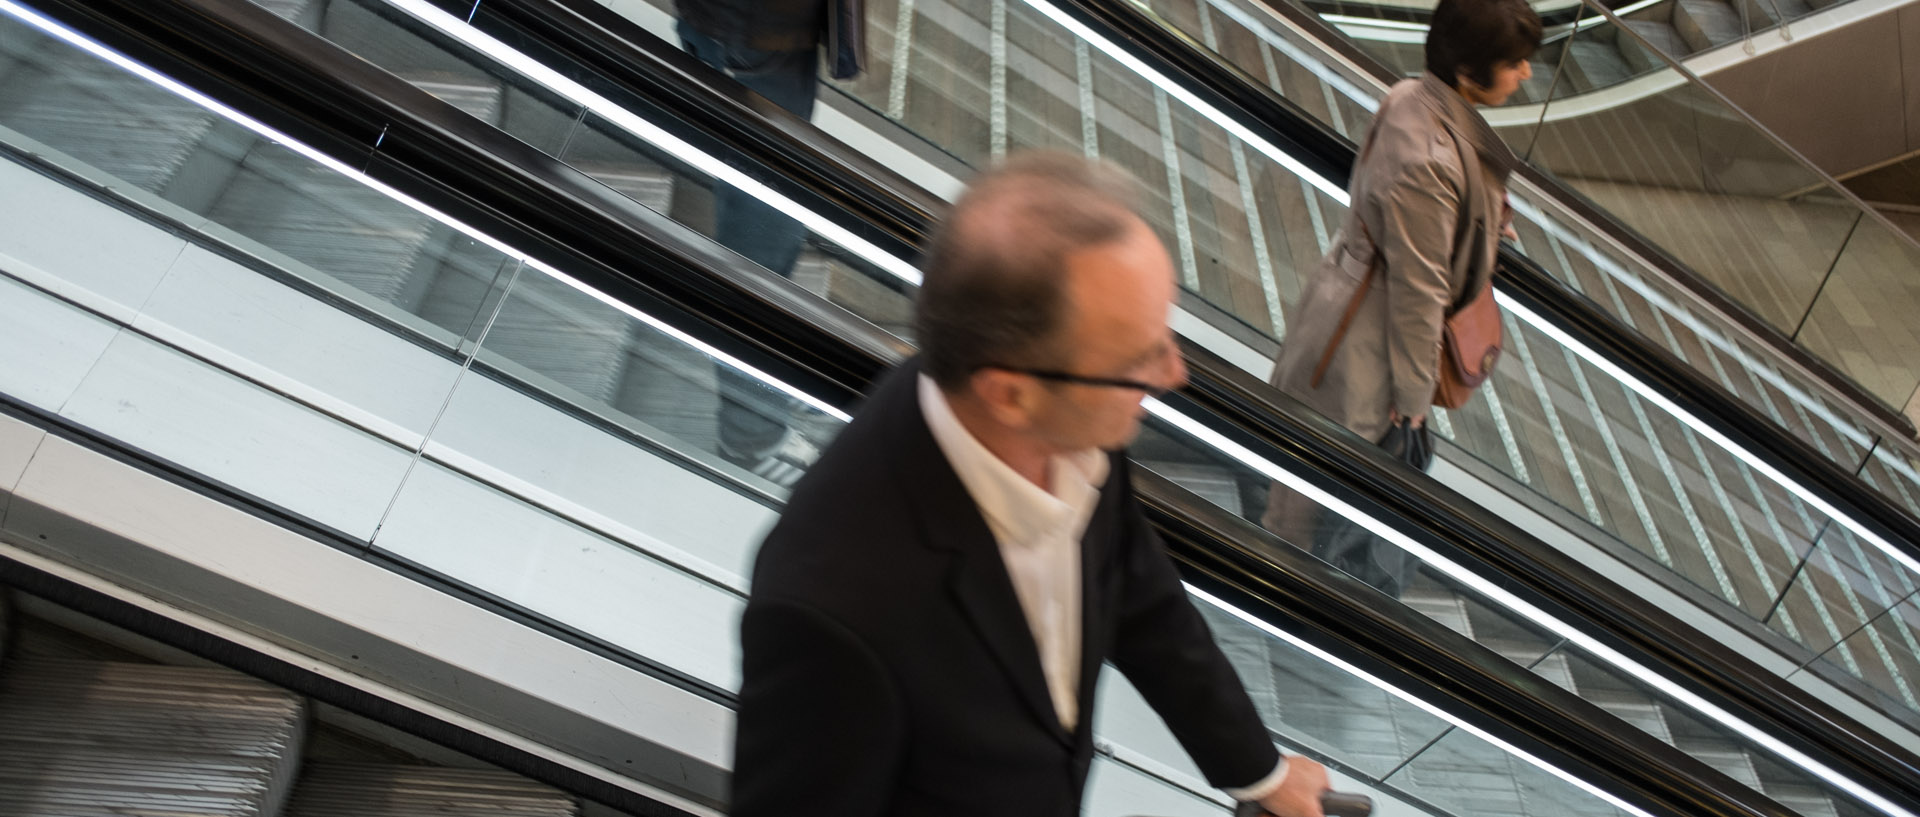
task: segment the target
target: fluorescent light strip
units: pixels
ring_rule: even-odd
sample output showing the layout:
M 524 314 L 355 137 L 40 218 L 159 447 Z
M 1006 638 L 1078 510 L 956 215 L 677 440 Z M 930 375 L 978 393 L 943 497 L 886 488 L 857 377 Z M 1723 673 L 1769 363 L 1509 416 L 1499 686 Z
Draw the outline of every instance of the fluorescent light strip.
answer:
M 1387 682 L 1323 650 L 1188 583 L 1183 583 L 1188 592 L 1228 614 L 1296 647 L 1469 733 L 1593 795 L 1622 810 L 1641 817 L 1654 817 L 1650 813 L 1505 741 L 1449 712 Z
M 1415 554 L 1424 561 L 1603 658 L 1888 814 L 1917 817 L 1738 719 L 1418 543 L 1155 400 L 1149 400 L 1150 411 L 1235 458 L 1314 499 Z M 418 0 L 388 0 L 428 24 L 481 51 L 710 174 L 776 206 L 809 227 L 907 281 L 918 284 L 918 270 L 814 213 L 539 63 Z M 84 49 L 236 123 L 342 173 L 624 312 L 844 422 L 848 414 L 727 354 L 621 302 L 295 140 L 9 0 L 0 0 L 1 9 L 33 26 Z M 1344 204 L 1350 201 L 1345 191 L 1082 24 L 1042 0 L 1026 0 L 1033 7 Z M 1501 295 L 1502 304 L 1724 447 L 1920 573 L 1920 564 L 1699 421 L 1540 318 Z
M 1392 29 L 1407 31 L 1424 32 L 1428 30 L 1428 25 L 1413 22 L 1359 17 L 1337 14 L 1321 14 L 1323 19 L 1333 23 L 1373 28 Z
M 850 250 L 907 281 L 918 284 L 918 272 L 905 263 L 706 154 L 542 64 L 419 0 L 388 0 L 409 13 L 697 167 L 777 207 Z M 1468 585 L 1484 586 L 1487 596 L 1504 601 L 1530 617 L 1538 616 L 1562 635 L 1690 705 L 1889 814 L 1916 817 L 1832 770 L 1661 677 L 1470 572 L 1396 532 L 1383 538 L 1403 540 L 1407 549 Z M 1025 0 L 1029 5 L 1153 84 L 1346 205 L 1351 201 L 1345 191 L 1304 164 L 1045 0 Z M 1919 564 L 1780 473 L 1645 386 L 1528 310 L 1515 310 L 1517 314 L 1679 418 L 1821 510 L 1920 572 Z M 1149 402 L 1155 413 L 1189 430 L 1206 428 L 1156 401 Z M 1371 528 L 1390 529 L 1327 495 L 1323 503 Z M 1234 448 L 1255 462 L 1260 458 L 1208 430 L 1200 436 L 1224 452 Z M 1323 493 L 1300 482 L 1310 496 Z M 1289 474 L 1279 482 L 1299 481 Z M 1502 294 L 1502 304 L 1512 301 Z
M 1394 28 L 1380 28 L 1365 24 L 1345 23 L 1335 23 L 1336 29 L 1350 37 L 1375 42 L 1385 42 L 1412 45 L 1425 43 L 1426 37 L 1425 33 Z
M 1490 600 L 1509 609 L 1738 734 L 1881 811 L 1899 817 L 1917 817 L 1905 809 L 1621 653 L 1482 576 L 1449 559 L 1342 500 L 1156 399 L 1145 403 L 1151 413 L 1253 469 L 1353 521 Z M 1513 310 L 1521 319 L 1540 320 L 1523 310 Z M 1510 300 L 1500 295 L 1503 305 Z M 1582 348 L 1568 344 L 1578 352 Z
M 627 304 L 621 302 L 492 237 L 281 132 L 101 44 L 60 23 L 11 0 L 0 0 L 0 10 L 51 36 L 83 50 L 283 147 L 287 148 L 335 172 L 352 179 L 507 256 L 520 261 L 672 337 L 843 422 L 851 419 L 845 412 Z
M 1350 200 L 1345 190 L 1306 166 L 1302 162 L 1203 100 L 1184 86 L 1178 84 L 1045 0 L 1024 0 L 1032 7 L 1152 84 L 1185 104 L 1197 113 L 1311 183 L 1329 196 L 1346 206 Z
M 918 285 L 921 275 L 913 265 L 886 252 L 824 216 L 806 208 L 733 167 L 537 61 L 422 0 L 386 0 L 421 21 L 587 109 L 718 180 L 749 193 L 832 242 L 856 254 L 902 280 Z
M 1154 413 L 1281 482 L 1289 484 L 1409 550 L 1428 563 L 1525 615 L 1759 744 L 1889 814 L 1917 817 L 1794 749 L 1507 592 L 1264 460 L 1158 401 L 1148 401 Z M 648 122 L 513 49 L 418 0 L 388 0 L 430 25 L 485 53 L 688 162 L 784 210 L 829 238 L 852 235 Z M 1044 0 L 1026 0 L 1031 6 L 1126 67 L 1346 205 L 1350 202 L 1346 191 L 1305 167 L 1302 163 Z M 1630 377 L 1530 311 L 1516 309 L 1515 314 L 1568 346 L 1741 458 L 1757 464 L 1757 469 L 1791 490 L 1811 498 L 1812 504 L 1907 563 L 1912 560 L 1785 477 L 1701 422 Z M 842 245 L 907 281 L 918 283 L 917 271 L 871 244 L 855 239 Z

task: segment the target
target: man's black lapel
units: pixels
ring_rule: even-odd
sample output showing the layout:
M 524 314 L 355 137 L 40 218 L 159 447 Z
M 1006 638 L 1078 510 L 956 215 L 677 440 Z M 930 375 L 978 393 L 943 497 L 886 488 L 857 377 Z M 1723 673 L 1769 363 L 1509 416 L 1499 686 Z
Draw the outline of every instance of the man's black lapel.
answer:
M 897 425 L 889 436 L 902 446 L 901 455 L 892 459 L 898 464 L 902 489 L 914 506 L 913 518 L 920 520 L 922 537 L 929 548 L 953 554 L 948 583 L 951 595 L 1034 715 L 1061 741 L 1070 745 L 1072 738 L 1062 726 L 1049 694 L 1037 647 L 993 535 L 979 509 L 938 446 L 924 421 L 917 395 L 917 364 L 900 367 L 905 382 L 891 381 L 875 393 L 874 402 L 900 406 L 886 409 Z
M 1122 522 L 1117 492 L 1123 492 L 1128 478 L 1123 457 L 1110 457 L 1111 466 L 1106 484 L 1101 487 L 1101 496 L 1083 534 L 1080 545 L 1081 571 L 1082 629 L 1079 685 L 1078 729 L 1090 732 L 1094 699 L 1098 676 L 1114 634 L 1110 628 L 1111 592 L 1115 569 L 1114 548 L 1118 533 L 1116 529 Z

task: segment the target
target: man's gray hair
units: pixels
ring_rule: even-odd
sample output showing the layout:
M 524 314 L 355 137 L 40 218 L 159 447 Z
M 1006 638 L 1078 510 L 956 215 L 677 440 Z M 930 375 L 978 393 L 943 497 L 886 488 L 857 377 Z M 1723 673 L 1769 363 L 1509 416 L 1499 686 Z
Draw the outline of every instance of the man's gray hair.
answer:
M 975 179 L 936 232 L 926 258 L 916 314 L 917 337 L 927 374 L 946 390 L 959 391 L 974 371 L 994 365 L 1050 367 L 1061 366 L 1061 352 L 1054 341 L 1068 315 L 1064 295 L 1065 259 L 1075 251 L 1119 241 L 1138 220 L 1136 184 L 1113 164 L 1062 152 L 1038 151 L 1016 155 Z

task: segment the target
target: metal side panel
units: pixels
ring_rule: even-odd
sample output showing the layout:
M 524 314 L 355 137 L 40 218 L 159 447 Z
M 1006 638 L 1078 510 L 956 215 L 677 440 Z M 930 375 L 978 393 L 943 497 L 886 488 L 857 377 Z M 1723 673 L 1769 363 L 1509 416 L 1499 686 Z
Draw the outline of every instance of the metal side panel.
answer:
M 13 628 L 15 619 L 11 595 L 5 588 L 0 587 L 0 672 L 4 672 L 7 667 L 10 656 L 9 649 L 14 639 L 14 632 Z
M 58 411 L 76 391 L 121 328 L 60 299 L 8 277 L 9 265 L 0 257 L 0 349 L 9 350 L 5 365 L 0 367 L 0 391 L 23 403 L 49 411 Z
M 509 773 L 487 770 L 338 762 L 314 762 L 304 770 L 287 812 L 288 817 L 413 817 L 424 814 L 456 814 L 465 817 L 573 817 L 579 813 L 578 803 L 563 793 Z
M 705 814 L 724 798 L 733 716 L 726 706 L 542 630 L 513 620 L 212 498 L 64 439 L 50 436 L 26 471 L 1 537 L 0 553 L 109 594 L 133 598 L 157 611 L 376 695 L 405 701 L 408 706 L 565 765 Z
M 21 817 L 188 813 L 272 817 L 291 787 L 305 733 L 306 703 L 298 696 L 227 669 L 35 658 L 12 662 L 0 677 L 0 721 L 8 725 L 0 737 L 0 812 Z
M 106 207 L 97 199 L 11 161 L 0 161 L 0 271 L 45 289 L 123 323 L 131 321 L 187 244 L 184 239 L 156 229 L 129 214 Z

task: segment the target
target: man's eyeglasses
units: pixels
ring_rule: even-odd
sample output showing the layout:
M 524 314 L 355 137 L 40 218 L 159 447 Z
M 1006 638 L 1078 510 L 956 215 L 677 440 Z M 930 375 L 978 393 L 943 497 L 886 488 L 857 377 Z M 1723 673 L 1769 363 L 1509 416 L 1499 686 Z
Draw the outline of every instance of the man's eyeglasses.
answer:
M 987 367 L 1022 374 L 1049 381 L 1087 386 L 1129 389 L 1140 391 L 1150 397 L 1159 397 L 1168 393 L 1169 389 L 1140 381 L 1127 379 L 1084 376 L 1053 370 L 994 365 Z

